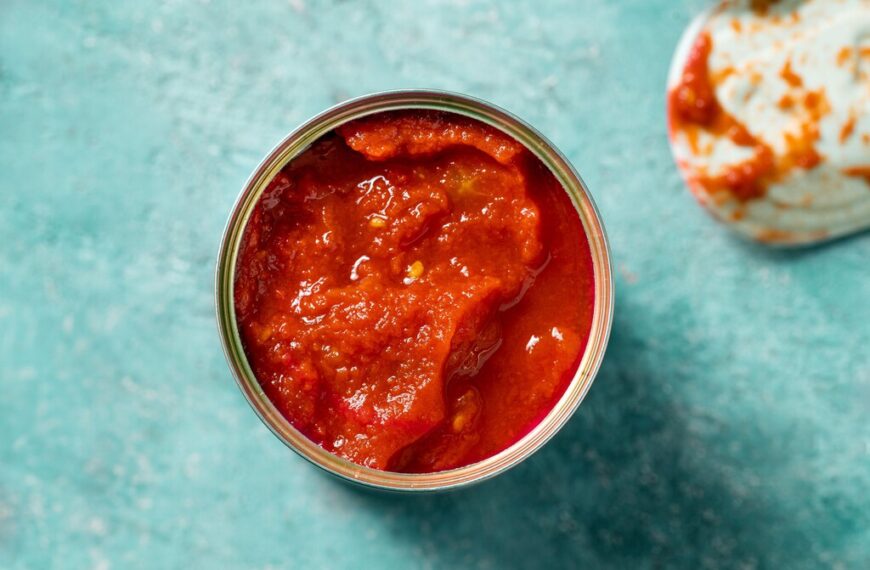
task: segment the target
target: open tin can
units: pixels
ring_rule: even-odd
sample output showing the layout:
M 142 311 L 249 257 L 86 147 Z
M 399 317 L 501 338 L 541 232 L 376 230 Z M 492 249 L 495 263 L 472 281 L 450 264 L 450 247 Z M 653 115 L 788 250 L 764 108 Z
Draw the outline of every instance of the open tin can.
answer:
M 216 308 L 219 331 L 226 356 L 239 387 L 256 413 L 281 441 L 310 462 L 340 478 L 372 488 L 395 491 L 434 491 L 463 487 L 495 476 L 518 464 L 544 445 L 567 422 L 587 393 L 602 362 L 611 328 L 614 299 L 614 290 L 609 247 L 602 222 L 586 186 L 562 154 L 540 134 L 524 122 L 498 107 L 470 97 L 440 91 L 416 90 L 378 93 L 344 102 L 311 119 L 285 138 L 260 164 L 246 183 L 232 210 L 221 242 L 216 269 Z M 234 284 L 238 253 L 246 225 L 259 199 L 271 180 L 291 161 L 321 137 L 345 123 L 368 115 L 396 110 L 433 110 L 462 115 L 480 121 L 505 133 L 523 145 L 543 162 L 568 194 L 583 224 L 593 260 L 595 300 L 590 335 L 581 361 L 564 394 L 540 423 L 521 439 L 506 449 L 482 461 L 451 470 L 428 473 L 403 473 L 383 471 L 365 467 L 339 457 L 322 448 L 299 431 L 278 411 L 260 386 L 246 356 L 237 324 L 234 301 Z

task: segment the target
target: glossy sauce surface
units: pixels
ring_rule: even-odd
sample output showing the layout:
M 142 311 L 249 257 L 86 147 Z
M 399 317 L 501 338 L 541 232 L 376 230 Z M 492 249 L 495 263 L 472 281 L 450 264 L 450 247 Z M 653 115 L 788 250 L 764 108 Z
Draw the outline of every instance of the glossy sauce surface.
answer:
M 239 257 L 235 287 L 236 312 L 245 350 L 258 380 L 273 403 L 292 424 L 323 448 L 364 466 L 397 471 L 430 472 L 471 464 L 505 449 L 531 430 L 557 402 L 577 368 L 588 338 L 594 302 L 592 260 L 583 227 L 570 200 L 549 171 L 520 144 L 495 129 L 458 115 L 418 111 L 383 113 L 349 123 L 316 142 L 271 181 L 248 223 Z

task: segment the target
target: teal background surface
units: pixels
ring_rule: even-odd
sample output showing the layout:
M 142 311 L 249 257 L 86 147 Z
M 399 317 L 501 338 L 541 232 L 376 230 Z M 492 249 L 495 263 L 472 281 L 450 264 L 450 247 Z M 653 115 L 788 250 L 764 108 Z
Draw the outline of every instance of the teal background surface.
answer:
M 82 1 L 4 0 L 0 5 L 0 568 L 381 568 L 870 568 L 870 234 L 800 251 L 773 251 L 735 239 L 705 215 L 683 187 L 669 155 L 663 117 L 665 73 L 681 30 L 708 2 L 697 0 L 476 1 Z M 246 177 L 272 145 L 306 118 L 341 100 L 375 90 L 427 86 L 464 92 L 497 103 L 529 121 L 556 143 L 583 174 L 598 203 L 612 241 L 618 297 L 611 345 L 600 375 L 577 415 L 547 447 L 507 475 L 461 493 L 417 497 L 368 494 L 328 478 L 289 451 L 262 426 L 237 389 L 221 353 L 214 320 L 212 272 L 224 221 Z

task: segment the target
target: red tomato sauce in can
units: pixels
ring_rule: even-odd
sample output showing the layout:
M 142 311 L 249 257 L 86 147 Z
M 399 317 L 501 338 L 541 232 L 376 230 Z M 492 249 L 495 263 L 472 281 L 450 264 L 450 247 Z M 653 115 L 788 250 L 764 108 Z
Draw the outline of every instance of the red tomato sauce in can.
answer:
M 240 335 L 249 363 L 266 395 L 293 426 L 324 449 L 360 465 L 388 471 L 426 473 L 466 466 L 505 450 L 533 429 L 558 402 L 577 370 L 589 337 L 595 299 L 593 261 L 584 228 L 571 199 L 548 169 L 523 145 L 491 126 L 457 114 L 423 110 L 382 112 L 349 122 L 322 137 L 286 165 L 267 185 L 245 229 L 236 269 L 234 301 Z

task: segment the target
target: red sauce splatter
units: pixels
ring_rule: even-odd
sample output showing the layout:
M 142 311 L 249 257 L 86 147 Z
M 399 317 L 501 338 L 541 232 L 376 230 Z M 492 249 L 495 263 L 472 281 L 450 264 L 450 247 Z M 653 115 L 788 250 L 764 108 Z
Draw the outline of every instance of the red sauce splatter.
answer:
M 688 57 L 680 82 L 671 92 L 669 99 L 669 113 L 672 131 L 686 133 L 690 141 L 697 140 L 699 129 L 719 136 L 726 136 L 739 146 L 754 148 L 754 154 L 749 160 L 729 168 L 716 175 L 703 175 L 698 177 L 698 183 L 713 191 L 727 190 L 731 195 L 740 200 L 748 200 L 763 195 L 764 187 L 760 181 L 773 167 L 773 153 L 742 125 L 721 107 L 715 93 L 715 86 L 708 67 L 708 59 L 713 47 L 709 33 L 704 32 L 699 36 Z
M 852 48 L 845 46 L 838 51 L 837 58 L 837 65 L 842 66 L 846 64 L 850 60 L 852 56 Z
M 754 156 L 742 162 L 727 168 L 721 174 L 703 177 L 700 181 L 707 189 L 717 189 L 726 188 L 735 199 L 742 201 L 747 201 L 762 196 L 766 190 L 765 177 L 771 173 L 775 165 L 773 154 L 768 147 L 762 145 L 757 147 Z
M 463 466 L 495 454 L 519 440 L 547 414 L 565 390 L 577 368 L 588 339 L 594 300 L 594 278 L 591 255 L 581 222 L 569 198 L 551 173 L 524 147 L 495 129 L 457 115 L 417 111 L 378 114 L 340 127 L 291 162 L 271 181 L 246 228 L 237 268 L 235 306 L 244 347 L 257 378 L 272 402 L 294 426 L 327 450 L 364 466 L 400 471 L 429 472 Z
M 763 16 L 767 15 L 771 7 L 779 2 L 779 0 L 751 0 L 750 4 L 750 8 L 758 15 Z
M 680 83 L 672 90 L 669 99 L 673 119 L 677 119 L 682 122 L 704 126 L 709 126 L 720 113 L 720 109 L 714 87 L 710 81 L 709 74 L 708 59 L 712 49 L 712 42 L 708 33 L 702 33 L 689 53 L 683 72 Z
M 785 133 L 786 152 L 778 158 L 777 179 L 782 179 L 787 173 L 796 168 L 807 170 L 817 167 L 823 161 L 823 157 L 814 147 L 820 136 L 818 125 L 820 120 L 832 110 L 823 87 L 817 90 L 805 92 L 803 99 L 803 109 L 808 119 L 800 123 L 799 134 Z
M 847 120 L 842 127 L 839 135 L 839 139 L 840 143 L 846 142 L 851 136 L 853 134 L 856 123 L 857 118 L 854 116 L 850 116 Z
M 712 75 L 707 64 L 713 43 L 708 32 L 700 34 L 688 57 L 679 83 L 669 94 L 669 119 L 672 133 L 681 133 L 685 135 L 693 152 L 698 152 L 700 132 L 704 132 L 717 137 L 726 137 L 739 146 L 752 149 L 751 158 L 730 166 L 715 174 L 702 172 L 693 173 L 693 180 L 716 199 L 731 198 L 744 202 L 764 196 L 770 184 L 782 180 L 794 169 L 813 169 L 825 159 L 814 147 L 819 137 L 818 121 L 831 110 L 823 89 L 805 92 L 801 78 L 794 73 L 788 61 L 779 75 L 790 85 L 801 92 L 799 97 L 794 93 L 786 93 L 777 103 L 783 111 L 794 111 L 800 103 L 807 120 L 801 123 L 799 133 L 785 133 L 786 152 L 778 156 L 769 145 L 754 135 L 741 123 L 724 109 L 716 97 L 716 85 L 732 74 L 731 67 Z M 761 78 L 754 75 L 749 80 L 760 82 Z
M 869 186 L 870 184 L 870 166 L 863 166 L 861 167 L 855 167 L 847 168 L 842 171 L 846 176 L 863 178 Z
M 826 230 L 819 230 L 802 234 L 784 230 L 768 229 L 758 230 L 755 237 L 758 241 L 773 244 L 794 244 L 799 239 L 824 240 L 830 235 Z
M 803 81 L 801 77 L 794 72 L 791 66 L 791 60 L 787 60 L 784 66 L 780 71 L 780 77 L 788 84 L 793 87 L 799 88 L 803 86 Z

